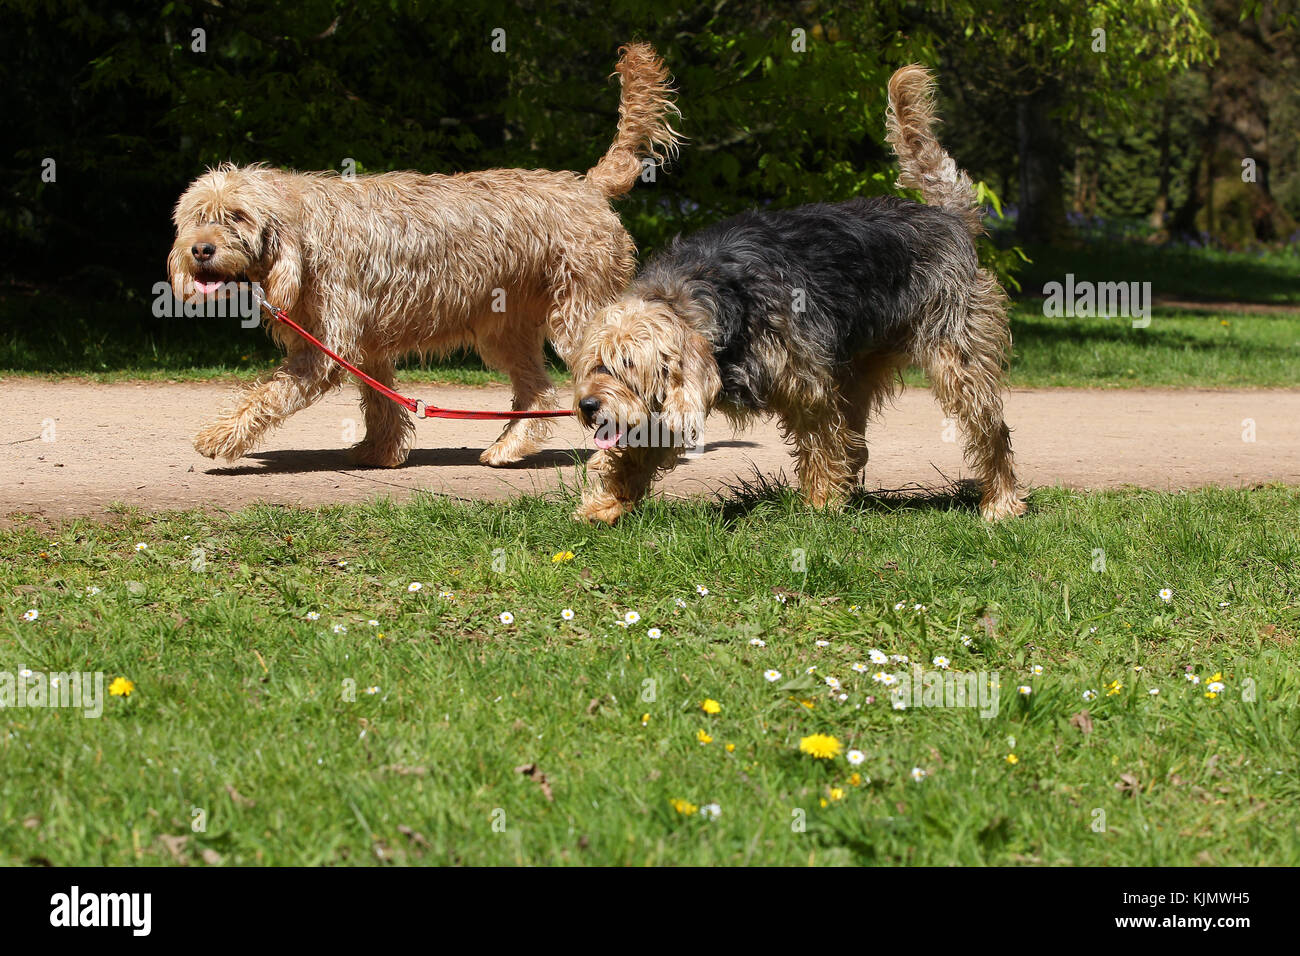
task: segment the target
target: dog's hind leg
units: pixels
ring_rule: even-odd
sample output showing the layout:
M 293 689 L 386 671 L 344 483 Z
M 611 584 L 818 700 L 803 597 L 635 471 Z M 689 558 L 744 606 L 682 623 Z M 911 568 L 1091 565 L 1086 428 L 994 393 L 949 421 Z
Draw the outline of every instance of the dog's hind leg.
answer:
M 524 321 L 496 328 L 491 333 L 481 336 L 476 343 L 480 355 L 489 366 L 509 375 L 513 391 L 512 408 L 516 410 L 556 408 L 558 403 L 557 393 L 546 369 L 544 353 L 544 330 L 542 324 Z M 484 465 L 501 466 L 515 462 L 536 451 L 550 434 L 550 421 L 546 419 L 517 419 L 508 422 L 498 439 L 481 454 L 480 460 Z
M 977 277 L 977 296 L 968 309 L 960 336 L 938 341 L 916 356 L 928 373 L 937 399 L 944 411 L 959 422 L 965 434 L 965 456 L 979 479 L 982 494 L 980 508 L 986 520 L 996 520 L 1024 513 L 1026 504 L 1018 498 L 1009 430 L 1005 422 L 1002 397 L 1004 356 L 1011 343 L 1000 292 L 993 277 L 981 269 Z
M 228 414 L 202 429 L 196 436 L 193 447 L 205 457 L 235 460 L 247 453 L 268 430 L 281 424 L 294 413 L 312 404 L 337 384 L 341 377 L 341 370 L 326 356 L 302 346 L 290 352 L 284 363 L 271 375 L 241 393 L 235 406 Z
M 364 439 L 350 450 L 351 457 L 357 464 L 375 467 L 397 467 L 405 462 L 414 443 L 415 426 L 409 414 L 404 408 L 365 384 L 360 384 L 361 402 L 366 431 Z M 390 359 L 373 359 L 360 364 L 363 370 L 384 385 L 392 388 L 394 384 L 394 365 Z

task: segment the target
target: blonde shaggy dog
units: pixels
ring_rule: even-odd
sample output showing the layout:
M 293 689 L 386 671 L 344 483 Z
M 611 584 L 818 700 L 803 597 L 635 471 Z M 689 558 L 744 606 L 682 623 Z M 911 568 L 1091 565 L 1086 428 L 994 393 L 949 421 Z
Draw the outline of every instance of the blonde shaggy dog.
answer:
M 543 345 L 548 338 L 567 361 L 593 315 L 623 289 L 634 272 L 634 246 L 609 201 L 630 191 L 643 170 L 642 157 L 660 161 L 676 152 L 678 137 L 668 121 L 676 112 L 664 64 L 647 44 L 629 44 L 620 50 L 621 103 L 617 137 L 606 155 L 586 174 L 530 170 L 494 170 L 447 176 L 400 172 L 344 178 L 332 173 L 298 173 L 257 166 L 222 165 L 193 182 L 173 211 L 177 237 L 167 261 L 173 293 L 185 301 L 222 294 L 232 282 L 259 282 L 267 301 L 284 309 L 309 331 L 383 384 L 392 386 L 395 360 L 411 353 L 441 353 L 460 347 L 474 347 L 489 366 L 510 375 L 515 410 L 554 407 L 556 394 L 545 367 Z M 194 448 L 208 458 L 238 459 L 265 434 L 342 382 L 343 370 L 286 327 L 273 322 L 269 331 L 288 354 L 280 368 L 239 395 L 233 410 L 197 433 Z M 414 426 L 405 410 L 367 386 L 360 387 L 366 435 L 351 451 L 358 464 L 391 467 L 404 463 L 413 444 Z M 547 433 L 545 420 L 513 420 L 480 458 L 485 465 L 505 465 L 533 452 Z
M 973 239 L 983 230 L 971 182 L 934 138 L 933 83 L 921 66 L 898 70 L 889 83 L 888 138 L 899 159 L 901 185 L 920 189 L 926 205 L 890 196 L 746 213 L 676 241 L 641 270 L 630 290 L 596 317 L 573 364 L 576 408 L 600 448 L 577 518 L 612 523 L 646 495 L 655 476 L 674 466 L 683 445 L 690 445 L 708 413 L 719 410 L 738 427 L 757 415 L 776 414 L 794 451 L 801 491 L 817 507 L 842 501 L 867 460 L 866 425 L 897 387 L 901 367 L 913 362 L 928 371 L 934 395 L 965 432 L 967 456 L 982 484 L 981 512 L 991 520 L 1022 513 L 1001 396 L 1003 367 L 1010 342 L 1004 295 L 995 278 L 980 266 Z

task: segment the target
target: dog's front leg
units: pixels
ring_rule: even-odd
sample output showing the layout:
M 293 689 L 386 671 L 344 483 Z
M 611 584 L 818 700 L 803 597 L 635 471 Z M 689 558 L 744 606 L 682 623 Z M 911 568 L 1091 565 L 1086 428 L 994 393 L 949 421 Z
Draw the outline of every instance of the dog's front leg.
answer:
M 648 492 L 656 473 L 671 466 L 681 449 L 671 448 L 621 448 L 600 453 L 599 466 L 593 471 L 589 466 L 588 475 L 592 479 L 584 490 L 582 502 L 574 515 L 575 519 L 592 523 L 614 524 L 620 517 L 635 506 Z
M 281 424 L 292 414 L 313 403 L 339 382 L 339 370 L 328 358 L 320 354 L 301 350 L 294 353 L 269 377 L 246 389 L 239 395 L 236 405 L 228 414 L 203 428 L 195 437 L 194 448 L 207 458 L 220 458 L 233 461 L 245 455 L 268 430 Z

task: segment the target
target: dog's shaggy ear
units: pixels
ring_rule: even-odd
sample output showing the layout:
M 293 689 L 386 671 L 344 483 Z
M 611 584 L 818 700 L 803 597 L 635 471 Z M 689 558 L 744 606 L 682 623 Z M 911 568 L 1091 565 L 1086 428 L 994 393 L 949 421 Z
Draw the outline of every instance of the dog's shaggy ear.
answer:
M 292 310 L 300 293 L 303 275 L 303 256 L 296 225 L 285 222 L 278 218 L 273 218 L 263 227 L 262 242 L 262 261 L 266 269 L 262 288 L 268 302 L 286 310 Z
M 669 358 L 667 388 L 661 410 L 661 416 L 675 434 L 683 437 L 689 444 L 693 444 L 721 388 L 721 381 L 711 344 L 706 337 L 692 330 L 683 330 L 674 353 Z

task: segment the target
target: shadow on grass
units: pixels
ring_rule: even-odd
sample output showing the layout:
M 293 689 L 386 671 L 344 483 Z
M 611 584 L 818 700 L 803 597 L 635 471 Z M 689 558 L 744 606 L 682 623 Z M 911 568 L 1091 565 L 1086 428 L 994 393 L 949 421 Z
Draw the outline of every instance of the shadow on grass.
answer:
M 842 508 L 848 512 L 894 513 L 900 511 L 968 511 L 978 515 L 981 494 L 975 480 L 951 480 L 941 476 L 942 482 L 930 486 L 915 484 L 898 489 L 855 489 Z M 740 478 L 715 493 L 725 523 L 733 524 L 763 507 L 793 507 L 811 510 L 783 475 L 774 478 L 755 470 L 752 478 Z
M 1067 274 L 1073 274 L 1076 282 L 1151 281 L 1153 294 L 1158 297 L 1180 297 L 1210 301 L 1264 303 L 1300 303 L 1300 257 L 1275 253 L 1229 252 L 1180 246 L 1153 246 L 1141 242 L 1086 241 L 1052 247 L 1030 247 L 1025 250 L 1031 261 L 1017 275 L 1028 301 L 1041 294 L 1045 282 L 1062 282 Z

